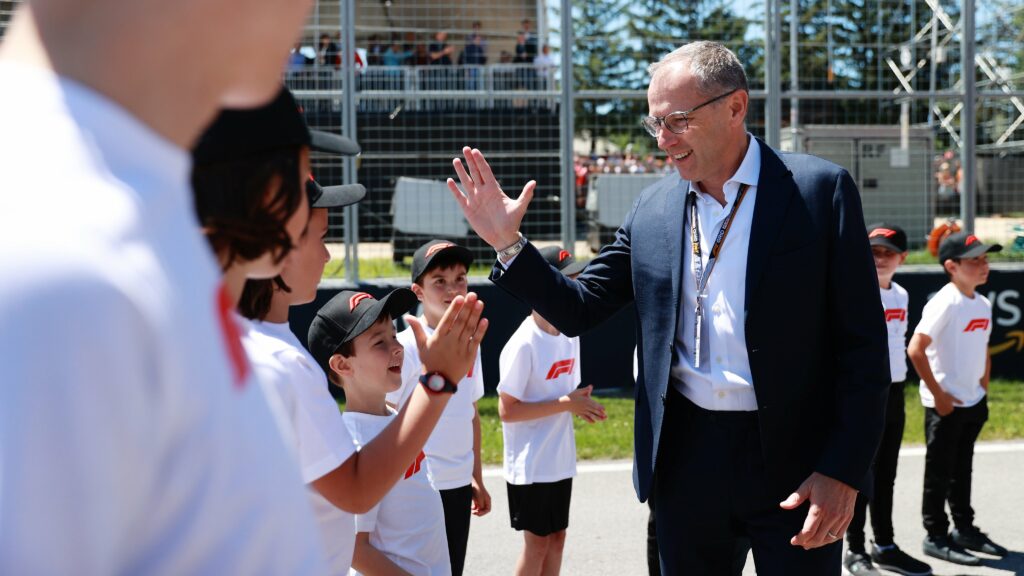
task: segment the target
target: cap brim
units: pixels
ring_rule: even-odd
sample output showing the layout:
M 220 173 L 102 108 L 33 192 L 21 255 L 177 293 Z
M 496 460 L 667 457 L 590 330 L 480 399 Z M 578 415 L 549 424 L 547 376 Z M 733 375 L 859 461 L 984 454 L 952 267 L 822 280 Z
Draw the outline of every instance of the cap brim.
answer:
M 998 244 L 989 245 L 979 242 L 976 246 L 973 246 L 957 257 L 958 259 L 972 258 L 980 256 L 987 253 L 1002 251 L 1002 246 Z
M 377 302 L 362 315 L 348 335 L 341 343 L 349 342 L 367 330 L 373 325 L 385 314 L 394 319 L 412 310 L 418 302 L 416 295 L 410 289 L 398 288 Z
M 311 138 L 311 149 L 315 151 L 320 152 L 350 156 L 358 156 L 361 152 L 361 148 L 356 142 L 346 137 L 340 135 L 318 130 L 310 130 Z
M 868 243 L 872 246 L 881 246 L 897 253 L 902 253 L 907 250 L 902 249 L 886 237 L 881 235 L 879 236 L 871 237 Z
M 565 276 L 570 276 L 581 273 L 586 267 L 587 263 L 580 261 L 575 261 L 564 268 L 560 270 Z
M 366 188 L 360 183 L 346 185 L 328 186 L 320 187 L 321 195 L 311 203 L 311 208 L 331 208 L 348 206 L 359 202 L 366 196 Z

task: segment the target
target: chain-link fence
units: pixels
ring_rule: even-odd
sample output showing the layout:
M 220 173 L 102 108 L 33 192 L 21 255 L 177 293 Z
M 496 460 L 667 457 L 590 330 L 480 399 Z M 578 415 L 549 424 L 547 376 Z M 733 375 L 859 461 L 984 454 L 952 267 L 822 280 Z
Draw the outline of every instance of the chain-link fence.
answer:
M 908 229 L 913 250 L 926 248 L 928 235 L 949 217 L 984 239 L 1004 244 L 1006 258 L 1024 260 L 1024 0 L 708 0 L 684 3 L 647 0 L 530 1 L 320 0 L 291 54 L 284 81 L 295 91 L 312 126 L 355 136 L 364 151 L 358 159 L 313 158 L 316 177 L 327 184 L 358 181 L 368 188 L 366 201 L 331 215 L 332 262 L 327 274 L 355 279 L 404 275 L 412 251 L 427 238 L 444 237 L 466 244 L 486 258 L 487 249 L 463 220 L 444 184 L 463 145 L 477 146 L 487 154 L 507 192 L 514 196 L 530 178 L 539 185 L 522 227 L 534 241 L 572 243 L 581 257 L 608 241 L 639 191 L 666 171 L 664 156 L 638 123 L 646 111 L 646 66 L 685 42 L 707 39 L 727 43 L 746 65 L 751 91 L 748 130 L 778 147 L 823 156 L 848 168 L 860 187 L 867 221 L 895 221 Z M 15 3 L 0 1 L 0 32 Z M 972 82 L 962 82 L 965 61 L 973 73 Z

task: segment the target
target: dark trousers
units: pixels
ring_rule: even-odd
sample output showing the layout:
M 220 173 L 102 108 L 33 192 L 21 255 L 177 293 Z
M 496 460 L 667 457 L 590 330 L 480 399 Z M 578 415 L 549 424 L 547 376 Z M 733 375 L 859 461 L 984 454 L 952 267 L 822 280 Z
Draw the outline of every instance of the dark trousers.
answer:
M 470 524 L 472 501 L 472 488 L 470 484 L 462 487 L 439 491 L 444 512 L 446 534 L 450 560 L 453 576 L 461 576 L 464 568 Z
M 648 576 L 662 576 L 657 540 L 657 527 L 654 500 L 654 495 L 652 491 L 647 502 L 650 512 L 647 530 L 647 550 Z M 751 547 L 748 537 L 738 537 L 734 553 L 732 576 L 741 576 Z
M 923 524 L 928 534 L 933 537 L 946 535 L 949 529 L 949 521 L 945 512 L 945 505 L 948 501 L 954 525 L 958 530 L 973 527 L 974 513 L 970 503 L 974 446 L 978 436 L 988 418 L 987 396 L 974 406 L 964 408 L 956 407 L 951 414 L 942 417 L 932 408 L 925 408 L 925 429 L 927 446 L 922 507 Z
M 807 503 L 792 511 L 782 510 L 779 505 L 789 494 L 773 492 L 762 454 L 757 415 L 753 412 L 712 412 L 697 407 L 669 386 L 654 479 L 658 542 L 662 574 L 696 576 L 732 576 L 739 538 L 749 537 L 758 576 L 839 576 L 841 568 L 842 541 L 811 550 L 791 545 L 789 540 L 801 530 L 809 508 Z
M 899 452 L 905 424 L 904 382 L 891 384 L 887 405 L 885 425 L 882 438 L 873 465 L 874 494 L 870 502 L 862 493 L 858 494 L 853 517 L 847 531 L 847 540 L 850 551 L 865 553 L 865 537 L 864 530 L 867 513 L 869 507 L 875 543 L 882 546 L 894 545 L 894 531 L 892 521 L 893 497 Z

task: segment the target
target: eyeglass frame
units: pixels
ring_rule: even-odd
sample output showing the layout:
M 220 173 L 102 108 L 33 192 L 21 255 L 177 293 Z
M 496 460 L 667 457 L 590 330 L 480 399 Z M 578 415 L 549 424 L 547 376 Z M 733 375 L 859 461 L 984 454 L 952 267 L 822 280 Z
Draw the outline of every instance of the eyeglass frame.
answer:
M 681 111 L 675 111 L 660 117 L 647 115 L 643 117 L 640 122 L 642 126 L 649 135 L 654 138 L 658 138 L 658 132 L 662 127 L 674 134 L 683 134 L 689 129 L 689 115 L 703 107 L 707 106 L 727 97 L 741 89 L 737 87 L 729 91 L 695 106 L 689 110 Z M 678 132 L 669 128 L 665 121 L 669 116 L 681 115 L 686 123 L 684 129 Z M 649 118 L 655 121 L 654 129 L 653 133 L 646 123 Z

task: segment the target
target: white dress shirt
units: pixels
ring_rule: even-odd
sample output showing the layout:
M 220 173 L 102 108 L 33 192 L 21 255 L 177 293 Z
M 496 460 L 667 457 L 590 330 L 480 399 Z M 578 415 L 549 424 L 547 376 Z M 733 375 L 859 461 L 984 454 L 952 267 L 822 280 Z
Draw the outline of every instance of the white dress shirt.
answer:
M 747 255 L 761 162 L 760 150 L 756 140 L 749 135 L 747 153 L 735 174 L 724 184 L 725 206 L 701 191 L 695 183 L 680 181 L 678 193 L 687 194 L 691 191 L 696 192 L 702 264 L 706 268 L 709 255 L 720 226 L 731 210 L 743 183 L 749 186 L 726 237 L 706 286 L 701 338 L 701 364 L 699 368 L 694 367 L 694 333 L 697 290 L 693 257 L 690 242 L 689 202 L 680 223 L 683 228 L 682 291 L 671 372 L 673 386 L 696 405 L 709 410 L 754 411 L 757 406 L 745 340 L 744 316 Z

